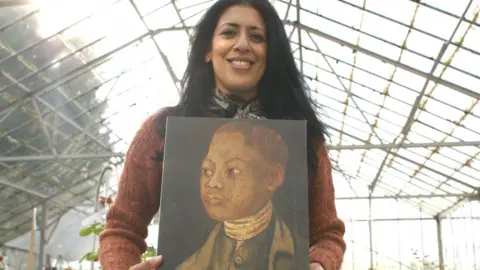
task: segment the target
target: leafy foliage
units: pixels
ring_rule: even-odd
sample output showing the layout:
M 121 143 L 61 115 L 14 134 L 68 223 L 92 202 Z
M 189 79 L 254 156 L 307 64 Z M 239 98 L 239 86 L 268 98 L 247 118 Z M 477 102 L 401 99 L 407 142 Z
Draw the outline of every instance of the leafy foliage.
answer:
M 98 261 L 98 252 L 89 252 L 85 254 L 79 261 L 80 263 L 85 260 L 88 261 Z
M 157 252 L 155 248 L 153 246 L 149 246 L 144 254 L 142 254 L 142 261 L 144 261 L 148 259 L 148 258 L 155 257 Z
M 95 237 L 99 235 L 104 229 L 104 224 L 100 222 L 96 221 L 89 226 L 83 228 L 79 231 L 79 235 L 82 237 L 87 237 L 93 234 Z M 97 262 L 98 260 L 98 251 L 93 251 L 85 254 L 79 261 L 80 264 L 83 261 Z M 156 250 L 153 246 L 149 246 L 145 252 L 146 253 L 143 253 L 141 257 L 142 261 L 144 261 L 148 259 L 149 258 L 156 256 Z M 2 268 L 0 268 L 0 270 L 2 270 Z
M 93 233 L 96 235 L 98 235 L 103 231 L 104 227 L 105 226 L 101 223 L 97 221 L 91 225 L 80 230 L 79 234 L 81 237 L 85 237 Z
M 415 262 L 412 269 L 417 269 L 416 264 L 421 265 L 421 269 L 428 270 L 435 270 L 440 269 L 439 262 L 436 260 L 430 260 L 429 255 L 425 255 L 422 257 L 420 253 L 417 249 L 411 249 L 413 255 L 416 261 Z
M 79 236 L 83 237 L 87 237 L 93 234 L 94 238 L 104 231 L 104 223 L 96 221 L 89 226 L 82 228 L 79 232 Z M 85 254 L 79 261 L 80 264 L 83 261 L 97 262 L 99 253 L 97 249 L 97 251 L 92 251 Z M 141 260 L 144 261 L 152 257 L 156 256 L 156 249 L 151 245 L 141 256 Z M 100 205 L 105 206 L 110 206 L 113 202 L 112 197 L 100 197 L 98 198 Z
M 3 261 L 4 257 L 3 259 L 3 256 L 0 256 L 0 270 L 2 270 L 7 269 L 4 267 L 6 267 L 5 263 Z

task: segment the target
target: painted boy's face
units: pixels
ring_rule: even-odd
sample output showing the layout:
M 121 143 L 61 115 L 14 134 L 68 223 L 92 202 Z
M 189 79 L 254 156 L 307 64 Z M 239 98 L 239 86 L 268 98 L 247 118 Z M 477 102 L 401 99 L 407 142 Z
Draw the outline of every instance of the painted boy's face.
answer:
M 258 151 L 250 147 L 244 143 L 244 136 L 240 133 L 235 132 L 231 133 L 218 133 L 213 136 L 208 153 L 201 166 L 200 185 L 201 198 L 204 206 L 208 214 L 214 219 L 218 221 L 225 221 L 238 219 L 253 215 L 260 210 L 271 197 L 273 192 L 283 183 L 283 175 L 276 177 L 272 177 L 271 169 L 275 167 L 268 163 Z

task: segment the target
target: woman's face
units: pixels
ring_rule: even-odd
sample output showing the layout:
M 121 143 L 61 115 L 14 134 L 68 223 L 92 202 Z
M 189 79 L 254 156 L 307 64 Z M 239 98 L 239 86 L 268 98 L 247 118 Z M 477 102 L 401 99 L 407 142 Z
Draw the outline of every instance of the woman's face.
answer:
M 283 176 L 282 172 L 272 173 L 276 168 L 266 161 L 258 151 L 249 146 L 244 143 L 244 138 L 242 134 L 236 132 L 234 133 L 216 133 L 212 139 L 209 150 L 201 166 L 200 183 L 200 191 L 203 204 L 210 217 L 218 221 L 225 221 L 238 219 L 253 215 L 260 210 L 271 197 L 276 189 L 283 183 Z
M 213 35 L 212 46 L 211 51 L 207 53 L 205 61 L 213 63 L 213 67 L 215 74 L 216 87 L 222 91 L 229 94 L 234 94 L 248 100 L 256 95 L 257 85 L 264 73 L 266 66 L 266 27 L 260 14 L 256 9 L 248 6 L 239 5 L 233 6 L 226 10 L 220 18 Z

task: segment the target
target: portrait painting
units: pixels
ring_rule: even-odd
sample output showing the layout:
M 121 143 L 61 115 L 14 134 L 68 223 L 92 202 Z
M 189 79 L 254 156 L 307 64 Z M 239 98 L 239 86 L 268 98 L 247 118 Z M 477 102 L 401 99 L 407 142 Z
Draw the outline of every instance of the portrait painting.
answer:
M 268 270 L 309 270 L 308 213 L 308 183 L 306 141 L 306 122 L 290 120 L 259 120 L 168 117 L 166 130 L 160 203 L 158 254 L 163 254 L 164 262 L 160 270 L 218 270 L 235 269 Z

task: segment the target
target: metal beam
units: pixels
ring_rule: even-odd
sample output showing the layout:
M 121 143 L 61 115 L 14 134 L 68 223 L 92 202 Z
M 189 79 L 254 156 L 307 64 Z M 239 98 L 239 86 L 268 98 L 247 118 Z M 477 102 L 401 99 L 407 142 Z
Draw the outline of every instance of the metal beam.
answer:
M 432 59 L 430 55 L 412 49 L 408 46 L 406 47 L 394 42 L 364 30 L 362 30 L 362 26 L 352 26 L 343 22 L 334 19 L 326 15 L 327 14 L 321 15 L 316 12 L 303 8 L 301 8 L 302 11 L 310 15 L 316 16 L 328 21 L 329 22 L 336 24 L 341 28 L 350 31 L 358 33 L 361 37 L 367 37 L 396 48 L 420 57 L 424 60 L 430 61 Z M 475 78 L 480 79 L 478 75 L 472 73 L 472 72 L 453 66 L 449 66 L 450 69 L 466 74 Z M 440 62 L 440 64 L 445 65 L 449 65 L 448 62 Z M 473 50 L 469 50 L 475 52 L 475 54 L 480 54 Z M 285 2 L 282 0 L 278 0 L 276 1 Z M 407 27 L 411 28 L 409 24 Z M 363 10 L 363 4 L 361 9 Z
M 44 200 L 48 199 L 50 197 L 47 195 L 34 190 L 23 187 L 15 183 L 10 182 L 5 179 L 4 177 L 0 176 L 0 185 L 6 186 L 22 192 L 36 197 L 41 199 Z M 60 207 L 64 207 L 70 205 L 71 205 L 72 209 L 80 213 L 85 213 L 85 212 L 79 209 L 77 209 L 76 205 L 73 204 L 68 202 L 61 202 L 56 199 L 51 200 L 57 205 Z
M 65 193 L 71 190 L 81 184 L 86 182 L 87 181 L 92 180 L 96 182 L 96 179 L 94 179 L 96 176 L 101 174 L 101 170 L 95 170 L 94 172 L 90 172 L 92 173 L 86 178 L 80 176 L 77 178 L 72 180 L 72 182 L 64 187 L 64 189 L 60 190 L 48 198 L 44 199 L 41 201 L 33 205 L 32 204 L 30 208 L 18 211 L 17 211 L 16 207 L 8 212 L 6 213 L 12 213 L 17 216 L 22 215 L 28 212 L 33 208 L 40 206 L 43 202 L 46 202 L 52 200 L 56 200 L 56 197 Z M 74 198 L 68 203 L 71 204 L 76 205 L 81 202 L 75 202 L 75 198 Z M 4 224 L 8 220 L 2 220 L 4 221 L 0 221 L 0 225 Z M 112 164 L 112 166 L 117 166 L 120 164 L 119 162 L 117 163 Z M 62 208 L 66 208 L 65 206 Z
M 287 8 L 284 16 L 284 20 L 283 18 L 284 21 L 287 20 L 289 13 L 290 9 L 292 5 L 293 0 L 289 0 L 289 3 L 284 3 L 287 4 Z
M 415 120 L 415 114 L 427 88 L 430 81 L 428 78 L 424 83 L 422 90 L 416 99 L 413 105 L 409 115 L 400 134 L 399 133 L 395 139 L 394 138 L 394 142 L 401 137 L 399 144 L 404 144 L 410 131 L 410 128 L 413 124 Z M 372 192 L 373 192 L 377 184 L 380 180 L 380 178 L 384 170 L 385 165 L 390 158 L 390 156 L 394 151 L 398 151 L 398 148 L 390 148 L 384 158 L 376 173 L 375 178 L 371 182 L 369 186 Z M 443 44 L 443 45 L 437 56 L 433 66 L 432 67 L 429 74 L 428 73 L 429 78 L 432 77 L 448 46 L 447 44 Z
M 80 133 L 68 134 L 59 131 L 60 127 L 58 121 L 59 117 L 56 111 L 76 99 L 89 94 L 98 89 L 107 83 L 116 80 L 122 75 L 132 71 L 132 68 L 137 67 L 136 65 L 130 66 L 128 70 L 124 70 L 119 74 L 97 85 L 85 92 L 79 95 L 77 95 L 66 101 L 60 104 L 56 104 L 54 110 L 49 110 L 38 115 L 45 119 L 48 115 L 53 114 L 53 123 L 43 123 L 52 129 L 52 140 L 54 143 L 53 147 L 73 138 L 78 137 Z M 90 111 L 94 110 L 116 97 L 107 97 L 97 104 L 96 104 L 69 118 L 73 121 L 82 116 Z M 27 126 L 35 121 L 35 117 L 23 122 L 19 125 L 3 134 L 0 137 L 12 134 L 16 131 Z M 105 121 L 109 117 L 105 117 L 83 127 L 83 129 L 88 130 L 92 127 L 98 124 L 102 124 L 101 121 Z M 146 81 L 140 80 L 140 83 L 133 86 L 115 96 L 119 96 L 141 85 Z M 32 141 L 38 138 L 41 134 L 36 135 L 23 142 L 27 145 Z M 76 146 L 76 144 L 69 144 L 62 154 L 66 153 L 71 147 Z M 58 134 L 64 137 L 61 141 L 57 141 Z M 47 148 L 42 148 L 40 152 L 44 152 Z M 5 117 L 11 113 L 14 111 L 10 111 Z M 2 121 L 3 117 L 0 120 L 0 126 Z M 110 145 L 114 145 L 116 143 L 110 143 Z M 7 156 L 8 156 L 8 153 L 3 153 Z M 53 153 L 54 155 L 58 155 L 58 153 Z M 147 63 L 143 62 L 140 65 Z M 146 82 L 150 81 L 149 78 Z
M 13 58 L 17 58 L 26 52 L 42 44 L 47 42 L 52 39 L 58 36 L 82 23 L 88 19 L 107 9 L 122 0 L 116 0 L 116 1 L 100 8 L 97 8 L 90 13 L 76 21 L 72 24 L 68 24 L 68 25 L 52 34 L 31 44 L 16 52 L 9 55 L 4 58 L 0 59 L 0 65 L 5 62 Z M 32 2 L 32 0 L 27 0 L 19 1 L 15 1 L 16 2 Z M 36 13 L 40 11 L 38 8 L 35 12 Z M 16 21 L 17 24 L 20 21 Z M 13 24 L 9 25 L 10 26 Z
M 456 42 L 450 41 L 433 33 L 423 30 L 414 26 L 411 26 L 406 23 L 399 21 L 395 19 L 379 13 L 372 10 L 355 4 L 345 0 L 338 0 L 338 1 L 351 7 L 355 8 L 359 10 L 383 19 L 404 27 L 410 28 L 415 31 L 431 37 L 440 41 L 445 42 L 449 45 L 459 46 Z M 476 55 L 480 55 L 480 53 L 479 52 L 463 46 L 460 46 L 461 49 L 465 50 Z M 474 22 L 467 20 L 469 19 L 465 19 L 466 22 L 472 23 Z
M 78 124 L 74 121 L 71 120 L 71 119 L 55 109 L 54 107 L 38 95 L 37 96 L 33 95 L 30 100 L 36 105 L 35 100 L 37 100 L 54 112 L 61 118 L 68 123 L 79 130 L 94 141 L 107 150 L 110 150 L 105 143 L 101 141 L 95 136 L 83 128 Z M 14 78 L 5 72 L 0 70 L 0 74 L 7 78 L 10 82 L 16 85 L 21 89 L 27 93 L 27 95 L 34 92 L 23 84 L 19 82 Z M 49 140 L 48 130 L 47 132 L 45 128 L 46 136 Z M 39 118 L 41 123 L 43 123 L 43 119 Z M 51 146 L 51 139 L 50 142 Z
M 375 222 L 383 222 L 402 221 L 426 221 L 424 220 L 433 221 L 437 219 L 438 218 L 430 217 L 413 217 L 411 218 L 407 217 L 405 218 L 399 217 L 395 218 L 379 218 L 365 219 L 367 218 L 361 219 L 342 219 L 342 221 L 347 222 L 370 222 L 368 221 Z M 447 219 L 458 220 L 479 220 L 480 218 L 480 217 L 453 217 Z M 446 219 L 448 218 L 444 218 L 442 219 Z
M 31 189 L 26 188 L 19 185 L 15 183 L 7 181 L 4 177 L 0 177 L 0 185 L 3 185 L 22 192 L 39 198 L 44 199 L 48 198 L 48 196 L 44 194 Z
M 7 7 L 12 7 L 16 6 L 32 4 L 32 1 L 30 0 L 0 0 L 0 8 Z
M 469 89 L 437 77 L 435 76 L 431 76 L 427 73 L 407 65 L 384 56 L 374 52 L 341 39 L 318 30 L 296 22 L 287 21 L 284 23 L 296 26 L 306 31 L 341 45 L 349 48 L 392 65 L 422 77 L 428 80 L 432 81 L 436 83 L 452 89 L 469 96 L 475 99 L 480 99 L 480 94 L 473 91 Z
M 67 211 L 64 211 L 62 215 L 61 213 L 53 222 L 53 227 L 50 232 L 48 236 L 47 236 L 45 240 L 46 244 L 49 244 L 51 239 L 57 228 L 61 220 Z
M 439 217 L 442 218 L 446 217 L 460 208 L 475 198 L 480 198 L 480 195 L 478 194 L 474 194 L 477 196 L 464 197 L 460 197 L 460 199 L 455 203 L 438 214 Z
M 299 49 L 300 67 L 300 71 L 303 75 L 303 48 L 302 41 L 301 28 L 297 28 L 298 37 Z M 300 23 L 301 22 L 300 17 L 301 12 L 300 11 L 300 0 L 296 0 L 297 5 L 296 14 L 296 18 L 298 23 Z
M 480 146 L 480 141 L 464 141 L 460 142 L 443 142 L 421 143 L 397 144 L 374 144 L 352 145 L 336 145 L 326 146 L 330 150 L 359 150 L 382 149 L 405 148 L 426 148 L 449 147 L 457 147 L 476 146 Z
M 100 65 L 109 60 L 117 53 L 122 50 L 150 36 L 150 33 L 147 32 L 135 38 L 130 40 L 114 49 L 106 53 L 99 57 L 94 59 L 87 63 L 67 73 L 65 76 L 46 84 L 45 86 L 28 94 L 22 99 L 11 103 L 0 110 L 0 115 L 4 114 L 10 110 L 14 110 L 30 101 L 31 100 L 45 93 L 57 88 L 59 86 L 69 82 L 75 78 L 88 72 L 95 67 Z
M 110 153 L 106 152 L 106 153 L 79 154 L 65 155 L 41 155 L 19 156 L 14 156 L 0 157 L 0 162 L 13 162 L 34 161 L 44 161 L 61 160 L 84 159 L 98 159 L 118 157 L 122 158 L 126 155 L 123 153 Z
M 405 136 L 403 137 L 406 138 L 415 120 L 415 115 L 417 111 L 418 111 L 422 100 L 424 96 L 430 81 L 429 79 L 425 80 L 425 81 L 421 91 L 415 100 L 405 124 L 404 125 L 404 126 L 401 133 Z M 433 65 L 428 75 L 429 77 L 433 77 L 433 75 L 445 52 L 446 52 L 448 45 L 447 43 L 444 43 L 441 48 Z M 458 29 L 458 24 L 457 27 Z
M 134 0 L 129 0 L 129 1 L 140 19 L 151 38 L 162 60 L 165 65 L 170 76 L 178 92 L 180 93 L 180 89 L 179 86 L 180 80 L 177 76 L 173 70 L 172 65 L 171 67 L 170 62 L 164 52 L 162 51 L 155 38 L 155 34 L 151 30 L 145 20 L 136 4 Z M 188 31 L 186 29 L 187 33 L 188 35 Z
M 370 127 L 372 134 L 383 144 L 384 142 L 380 136 L 377 133 L 373 125 L 369 123 L 368 119 L 365 115 L 365 113 L 360 107 L 356 101 L 356 99 L 351 91 L 351 88 L 347 87 L 344 83 L 339 75 L 335 70 L 328 60 L 326 56 L 320 48 L 317 43 L 313 38 L 310 33 L 307 32 L 307 34 L 310 39 L 315 46 L 316 47 L 316 51 L 320 54 L 329 68 L 331 73 L 334 75 L 342 87 L 344 92 L 346 92 L 350 100 L 351 100 L 362 116 L 364 120 Z M 353 77 L 349 79 L 353 82 Z M 356 69 L 355 65 L 351 68 Z M 349 106 L 347 101 L 346 107 L 347 106 Z
M 447 179 L 451 180 L 460 184 L 473 190 L 477 190 L 477 187 L 463 181 L 456 177 L 450 176 L 436 169 L 429 166 L 423 165 L 423 168 L 427 170 L 435 173 Z M 403 155 L 396 153 L 391 153 L 396 157 L 402 159 L 411 163 L 418 166 L 422 166 L 422 164 L 411 159 Z M 362 142 L 366 143 L 364 140 L 350 133 L 346 132 L 343 133 L 346 134 L 346 135 L 360 142 Z M 325 125 L 329 128 L 333 130 L 338 131 L 338 129 L 330 125 Z M 386 149 L 382 149 L 380 150 L 388 152 L 388 150 Z
M 424 3 L 426 1 L 414 1 L 416 2 L 420 5 L 431 9 L 436 11 L 463 21 L 476 26 L 480 28 L 480 24 L 475 21 L 468 19 L 464 16 L 461 17 L 457 15 L 442 9 L 434 6 L 430 4 Z
M 188 27 L 185 22 L 184 18 L 182 18 L 182 16 L 178 7 L 175 0 L 171 0 L 171 3 L 174 8 L 182 26 L 183 27 L 185 28 L 185 31 L 189 38 L 190 44 L 193 42 L 192 37 L 187 28 Z M 142 18 L 145 17 L 144 15 Z
M 419 199 L 424 198 L 428 199 L 429 198 L 464 198 L 462 197 L 471 198 L 475 198 L 479 197 L 479 195 L 475 193 L 476 194 L 436 194 L 414 195 L 401 195 L 379 196 L 369 196 L 347 197 L 338 197 L 334 199 L 339 200 L 366 200 L 370 199 L 370 198 L 374 200 L 387 199 Z
M 37 114 L 38 121 L 39 121 L 43 131 L 48 143 L 48 145 L 53 155 L 57 155 L 58 154 L 55 147 L 54 146 L 52 138 L 45 123 L 46 122 L 42 116 L 42 112 L 41 112 L 39 107 L 36 101 L 36 99 L 32 99 L 32 104 L 34 107 L 38 115 Z
M 347 150 L 363 150 L 380 149 L 382 150 L 396 148 L 426 148 L 449 147 L 457 147 L 480 146 L 480 141 L 463 141 L 461 142 L 444 142 L 420 143 L 398 144 L 361 144 L 357 145 L 353 144 L 345 145 L 328 145 L 327 148 L 334 151 Z M 123 158 L 126 154 L 121 152 L 113 153 L 104 152 L 100 153 L 75 154 L 69 155 L 40 155 L 18 156 L 14 156 L 0 157 L 0 162 L 9 162 L 32 161 L 43 161 L 60 160 L 83 159 L 91 159 L 112 158 L 116 157 Z
M 472 90 L 434 76 L 430 76 L 426 73 L 422 71 L 396 61 L 384 56 L 345 41 L 318 30 L 296 22 L 285 20 L 284 23 L 289 25 L 298 26 L 298 27 L 339 44 L 350 48 L 353 50 L 359 51 L 365 54 L 406 70 L 413 73 L 425 78 L 426 79 L 453 89 L 477 99 L 479 99 L 480 95 Z M 337 21 L 324 17 L 319 14 L 300 7 L 301 11 L 303 11 L 324 19 L 327 19 L 341 25 L 343 25 Z M 476 24 L 476 22 L 472 22 L 463 18 L 453 15 L 457 18 L 462 19 L 473 24 Z M 379 38 L 373 35 L 373 37 L 380 41 L 387 42 Z M 285 0 L 281 0 L 279 1 L 285 4 L 289 4 Z M 418 54 L 418 52 L 413 51 L 412 53 Z M 346 24 L 342 26 L 347 27 Z
M 106 191 L 108 188 L 108 180 L 104 177 L 107 171 L 113 172 L 113 168 L 111 167 L 105 167 L 102 172 L 98 181 L 96 189 L 95 198 L 95 203 L 93 212 L 96 213 L 97 213 L 99 207 L 100 189 L 103 184 Z M 96 250 L 96 238 L 93 239 L 92 250 Z M 94 269 L 94 261 L 92 261 L 91 264 L 91 268 Z
M 43 202 L 45 203 L 42 203 L 41 212 L 40 230 L 39 249 L 39 253 L 37 269 L 40 270 L 44 269 L 45 252 L 47 223 L 47 202 Z
M 439 270 L 444 270 L 444 261 L 443 250 L 442 231 L 441 220 L 439 216 L 435 217 L 435 218 L 437 229 L 437 234 L 438 248 L 439 266 Z
M 369 233 L 369 239 L 370 257 L 370 266 L 369 270 L 374 270 L 374 266 L 373 247 L 373 235 L 372 216 L 372 198 L 371 195 L 368 201 L 369 203 L 368 209 L 369 213 L 368 223 Z

